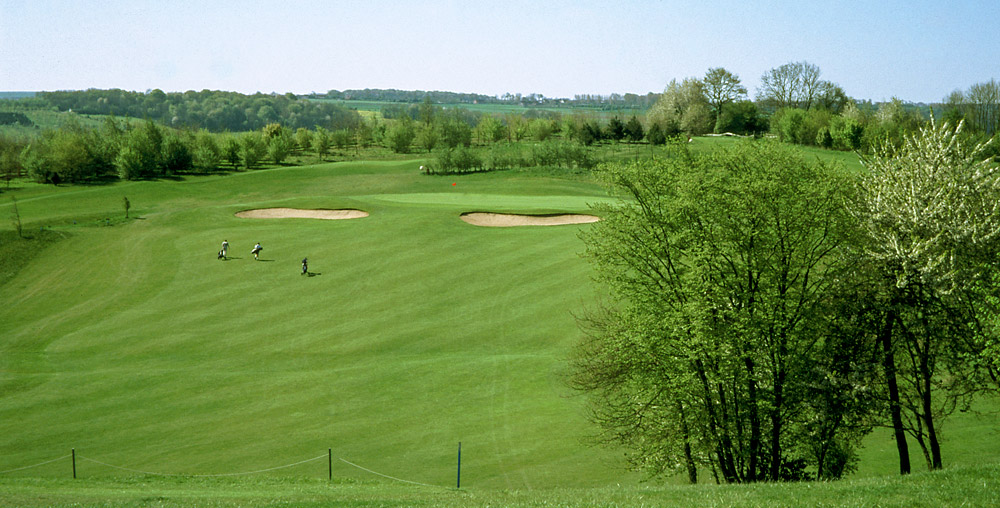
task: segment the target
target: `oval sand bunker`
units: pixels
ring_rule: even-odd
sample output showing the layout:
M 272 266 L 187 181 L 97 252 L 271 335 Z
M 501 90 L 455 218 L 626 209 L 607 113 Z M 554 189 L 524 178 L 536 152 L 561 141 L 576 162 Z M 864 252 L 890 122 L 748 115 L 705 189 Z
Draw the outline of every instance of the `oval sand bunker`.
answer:
M 527 215 L 478 212 L 471 212 L 461 214 L 461 219 L 467 223 L 479 226 L 494 227 L 539 226 L 547 226 L 592 223 L 601 220 L 597 216 L 578 214 Z
M 262 209 L 248 210 L 238 212 L 234 215 L 241 218 L 263 219 L 280 218 L 302 218 L 331 220 L 363 218 L 368 216 L 368 213 L 360 210 L 350 209 L 333 210 L 315 209 L 271 208 Z

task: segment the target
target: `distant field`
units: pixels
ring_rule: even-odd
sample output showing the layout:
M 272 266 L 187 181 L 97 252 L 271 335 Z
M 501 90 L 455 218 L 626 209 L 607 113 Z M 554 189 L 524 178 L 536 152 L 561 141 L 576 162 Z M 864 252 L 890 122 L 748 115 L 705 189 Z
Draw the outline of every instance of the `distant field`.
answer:
M 624 472 L 621 451 L 591 446 L 585 402 L 566 387 L 567 359 L 580 334 L 574 317 L 594 303 L 596 291 L 578 234 L 588 225 L 494 229 L 473 226 L 458 220 L 461 212 L 587 213 L 590 204 L 608 199 L 604 191 L 583 177 L 563 178 L 535 170 L 441 177 L 419 176 L 420 158 L 400 161 L 336 163 L 160 181 L 55 187 L 21 182 L 0 197 L 0 216 L 9 217 L 13 193 L 28 235 L 53 232 L 69 237 L 37 252 L 0 290 L 0 472 L 0 500 L 95 499 L 125 491 L 119 505 L 135 501 L 141 491 L 189 501 L 207 495 L 218 505 L 261 505 L 288 489 L 274 477 L 325 477 L 325 450 L 333 449 L 335 482 L 358 504 L 528 505 L 519 492 L 567 488 L 541 500 L 559 506 L 581 497 L 601 506 L 677 500 L 709 504 L 743 499 L 740 489 L 732 498 L 715 498 L 715 492 L 645 490 L 638 475 Z M 946 467 L 997 464 L 1000 455 L 995 414 L 966 413 L 944 423 L 943 447 Z M 880 478 L 896 471 L 895 450 L 884 431 L 868 439 L 857 481 L 825 492 L 880 490 Z M 268 207 L 362 209 L 371 216 L 354 220 L 238 219 L 236 211 Z M 215 494 L 203 494 L 203 484 L 145 479 L 141 472 L 199 475 L 263 470 L 304 461 L 309 463 L 264 474 L 260 483 L 207 483 Z M 462 442 L 462 486 L 488 495 L 410 494 L 387 479 L 338 459 L 393 478 L 441 487 L 454 486 L 458 443 Z M 323 486 L 295 482 L 286 487 L 305 494 L 304 504 L 329 502 Z M 15 472 L 63 456 L 76 449 L 79 473 L 89 483 L 67 483 L 67 458 Z M 752 505 L 780 506 L 784 491 L 761 485 Z M 695 138 L 692 149 L 708 150 L 735 142 L 725 138 Z M 857 165 L 855 154 L 821 151 L 811 155 Z M 215 259 L 224 238 L 232 245 L 230 261 Z M 910 443 L 916 472 L 924 467 L 916 443 Z M 635 152 L 654 148 L 621 145 L 619 159 Z M 265 246 L 257 263 L 248 251 L 256 241 Z M 131 219 L 123 219 L 122 196 L 132 202 Z M 301 258 L 308 257 L 311 277 L 298 274 Z M 934 476 L 915 491 L 934 494 Z M 995 477 L 959 481 L 995 486 Z M 953 497 L 901 497 L 923 503 Z M 979 409 L 996 412 L 997 402 L 984 400 Z M 806 486 L 793 486 L 796 495 L 811 496 Z M 878 499 L 862 498 L 855 506 L 878 504 Z M 373 493 L 357 485 L 378 480 Z
M 34 97 L 36 94 L 36 92 L 28 91 L 0 91 L 0 100 L 8 99 L 12 100 L 17 99 Z
M 493 114 L 504 114 L 508 113 L 525 114 L 533 111 L 551 113 L 559 113 L 564 115 L 585 114 L 601 118 L 609 118 L 615 116 L 627 118 L 633 115 L 642 115 L 644 111 L 632 109 L 610 110 L 589 107 L 523 106 L 516 104 L 508 104 L 486 103 L 480 104 L 457 103 L 453 104 L 435 104 L 435 106 L 446 108 L 462 108 L 482 113 Z M 380 112 L 384 107 L 394 105 L 402 105 L 407 108 L 412 103 L 407 103 L 383 101 L 367 101 L 320 99 L 310 99 L 338 104 L 348 108 L 363 111 Z
M 100 126 L 104 120 L 104 115 L 80 115 L 73 113 L 42 110 L 28 110 L 22 111 L 34 125 L 30 126 L 14 125 L 0 125 L 0 135 L 31 138 L 40 135 L 43 130 L 58 128 L 71 118 L 79 122 L 82 126 L 92 128 Z M 2 101 L 0 101 L 0 111 L 4 111 Z

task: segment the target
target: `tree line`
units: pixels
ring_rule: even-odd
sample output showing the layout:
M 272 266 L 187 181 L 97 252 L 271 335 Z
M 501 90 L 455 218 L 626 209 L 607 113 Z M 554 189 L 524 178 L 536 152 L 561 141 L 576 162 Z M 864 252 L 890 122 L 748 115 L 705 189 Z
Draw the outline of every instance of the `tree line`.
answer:
M 626 447 L 631 466 L 655 476 L 685 472 L 693 483 L 705 472 L 722 483 L 839 478 L 855 469 L 861 439 L 878 426 L 893 429 L 901 473 L 910 473 L 909 441 L 916 441 L 930 469 L 942 468 L 941 429 L 948 415 L 968 409 L 974 395 L 997 390 L 1000 277 L 1000 168 L 986 156 L 986 145 L 968 141 L 960 125 L 929 123 L 906 135 L 898 147 L 886 139 L 863 161 L 868 170 L 860 176 L 811 160 L 773 140 L 745 141 L 735 147 L 698 157 L 677 143 L 665 158 L 604 166 L 598 175 L 623 201 L 596 207 L 603 219 L 583 235 L 598 278 L 609 287 L 608 300 L 580 321 L 587 336 L 575 353 L 573 385 L 588 395 L 605 440 Z
M 163 125 L 178 128 L 205 129 L 211 132 L 237 132 L 258 130 L 271 123 L 280 123 L 290 129 L 311 128 L 318 125 L 334 129 L 353 127 L 361 120 L 357 112 L 335 104 L 300 99 L 293 94 L 262 94 L 246 95 L 234 92 L 212 91 L 169 93 L 156 89 L 143 93 L 115 89 L 105 90 L 91 89 L 82 91 L 63 91 L 41 92 L 33 97 L 17 101 L 25 107 L 71 111 L 81 114 L 114 115 L 119 117 L 148 118 Z
M 803 61 L 788 63 L 767 71 L 761 78 L 761 84 L 752 101 L 738 76 L 723 68 L 710 68 L 704 76 L 673 80 L 647 114 L 647 129 L 655 125 L 670 136 L 681 133 L 691 135 L 727 132 L 746 135 L 772 134 L 789 143 L 870 153 L 885 140 L 900 147 L 905 136 L 915 132 L 929 120 L 923 112 L 897 98 L 878 105 L 853 99 L 837 84 L 823 79 L 819 66 Z M 964 135 L 983 141 L 994 135 L 1000 120 L 1000 85 L 993 79 L 972 85 L 967 91 L 955 90 L 931 114 L 954 125 L 964 121 Z M 1000 157 L 1000 147 L 991 146 L 991 154 Z

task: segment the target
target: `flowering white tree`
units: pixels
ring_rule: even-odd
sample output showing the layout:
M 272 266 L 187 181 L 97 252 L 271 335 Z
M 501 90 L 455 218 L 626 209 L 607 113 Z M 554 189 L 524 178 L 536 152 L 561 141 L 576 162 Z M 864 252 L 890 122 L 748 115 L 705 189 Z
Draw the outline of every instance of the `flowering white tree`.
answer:
M 874 267 L 883 303 L 883 324 L 878 334 L 885 354 L 883 363 L 902 472 L 909 472 L 904 430 L 917 439 L 931 469 L 942 467 L 937 428 L 941 419 L 968 402 L 970 396 L 986 387 L 979 359 L 989 338 L 983 325 L 993 312 L 982 303 L 996 292 L 997 254 L 1000 250 L 1000 169 L 983 154 L 988 144 L 970 144 L 962 134 L 962 125 L 936 125 L 933 121 L 896 148 L 886 143 L 863 161 L 868 170 L 861 184 L 855 211 L 867 235 L 866 256 Z

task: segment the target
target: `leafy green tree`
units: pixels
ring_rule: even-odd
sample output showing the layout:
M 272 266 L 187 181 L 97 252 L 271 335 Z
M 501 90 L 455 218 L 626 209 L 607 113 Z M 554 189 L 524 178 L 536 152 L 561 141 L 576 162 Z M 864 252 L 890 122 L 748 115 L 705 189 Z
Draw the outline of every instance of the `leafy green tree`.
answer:
M 735 134 L 756 135 L 767 130 L 767 121 L 762 118 L 756 105 L 750 101 L 743 100 L 730 103 L 723 106 L 721 114 L 717 120 L 714 130 L 718 133 L 730 132 Z
M 386 139 L 387 147 L 398 153 L 407 153 L 415 138 L 416 134 L 415 129 L 411 121 L 407 119 L 397 121 L 386 131 Z
M 203 172 L 209 172 L 217 169 L 222 160 L 222 152 L 216 139 L 216 136 L 205 130 L 201 130 L 195 136 L 192 156 L 192 160 L 194 168 Z
M 716 128 L 715 132 L 726 132 L 718 130 L 724 107 L 746 96 L 747 92 L 746 88 L 742 85 L 739 76 L 721 67 L 709 69 L 702 80 L 705 98 L 711 107 L 715 117 L 713 124 Z
M 240 156 L 240 144 L 238 139 L 233 135 L 227 135 L 224 139 L 221 152 L 223 159 L 230 163 L 233 169 L 237 168 L 241 161 Z
M 521 114 L 513 113 L 509 113 L 505 115 L 504 123 L 507 125 L 505 131 L 508 141 L 515 141 L 519 142 L 529 135 L 529 126 L 527 120 Z
M 329 131 L 322 127 L 317 127 L 312 136 L 312 149 L 320 159 L 322 161 L 329 152 L 331 143 L 331 137 Z
M 420 106 L 419 111 L 420 120 L 425 126 L 429 126 L 433 124 L 436 116 L 436 106 L 434 106 L 433 102 L 429 96 L 425 96 L 423 101 Z
M 650 123 L 659 123 L 668 138 L 682 131 L 692 135 L 699 135 L 710 131 L 712 127 L 712 116 L 710 106 L 706 98 L 702 81 L 696 78 L 687 78 L 679 83 L 673 79 L 650 110 L 648 116 Z
M 263 159 L 267 152 L 267 144 L 262 133 L 255 131 L 240 133 L 239 140 L 239 154 L 245 169 L 248 170 L 255 168 Z
M 475 129 L 476 136 L 482 144 L 494 143 L 506 138 L 508 134 L 508 130 L 501 120 L 491 115 L 482 115 Z
M 192 151 L 186 142 L 176 135 L 168 135 L 163 143 L 163 150 L 162 163 L 165 175 L 176 174 L 188 172 L 194 167 Z
M 528 130 L 532 138 L 536 141 L 544 142 L 555 134 L 555 129 L 553 126 L 553 121 L 541 118 L 534 118 L 529 121 Z
M 344 128 L 332 132 L 331 137 L 333 145 L 339 150 L 343 151 L 349 148 L 354 137 L 352 130 Z
M 312 134 L 307 128 L 303 127 L 299 127 L 295 133 L 295 140 L 299 150 L 304 151 L 311 150 L 312 146 Z
M 633 115 L 624 126 L 624 137 L 629 141 L 633 143 L 637 143 L 643 140 L 645 136 L 645 132 L 641 122 Z
M 271 137 L 267 141 L 267 156 L 274 164 L 279 165 L 283 163 L 291 153 L 295 142 L 290 134 L 284 133 Z
M 429 153 L 437 146 L 440 136 L 436 126 L 431 124 L 432 125 L 424 125 L 416 132 L 416 141 L 417 145 L 425 149 Z
M 648 142 L 654 145 L 661 145 L 666 144 L 667 140 L 667 136 L 662 129 L 658 123 L 653 123 L 649 128 L 646 135 Z
M 118 176 L 123 180 L 133 180 L 142 178 L 145 172 L 145 162 L 141 153 L 131 145 L 127 144 L 117 153 L 114 163 Z
M 618 116 L 610 118 L 605 130 L 605 136 L 612 141 L 621 141 L 625 136 L 625 125 Z
M 871 156 L 862 159 L 868 171 L 860 185 L 860 195 L 854 209 L 867 239 L 864 254 L 873 271 L 872 286 L 879 289 L 879 308 L 884 309 L 877 339 L 883 350 L 883 364 L 890 415 L 899 454 L 901 473 L 909 473 L 908 447 L 904 431 L 917 440 L 931 469 L 943 467 L 938 433 L 943 420 L 956 409 L 967 407 L 970 396 L 985 388 L 983 364 L 969 359 L 979 357 L 987 344 L 989 328 L 982 324 L 992 321 L 995 311 L 982 304 L 997 293 L 998 267 L 995 254 L 1000 251 L 1000 170 L 983 156 L 986 145 L 968 143 L 960 129 L 948 124 L 936 125 L 933 121 L 913 135 L 905 135 L 900 148 L 885 140 Z
M 453 110 L 448 115 L 444 115 L 444 117 L 439 125 L 441 132 L 441 140 L 446 148 L 455 148 L 460 146 L 469 147 L 472 142 L 472 127 Z
M 807 161 L 786 146 L 771 142 L 748 142 L 698 158 L 677 143 L 664 158 L 607 166 L 600 174 L 624 199 L 618 204 L 595 207 L 602 220 L 583 236 L 599 277 L 611 289 L 612 301 L 585 321 L 588 334 L 575 359 L 575 386 L 591 394 L 597 420 L 610 439 L 626 445 L 632 465 L 658 475 L 686 470 L 693 481 L 699 468 L 712 471 L 718 481 L 742 482 L 804 479 L 822 472 L 827 479 L 848 471 L 853 448 L 863 433 L 846 431 L 862 427 L 870 406 L 844 403 L 837 395 L 848 387 L 855 389 L 851 368 L 858 361 L 849 346 L 855 330 L 838 333 L 835 318 L 843 303 L 854 299 L 853 288 L 844 285 L 853 267 L 851 234 L 856 230 L 842 205 L 850 185 L 831 167 Z M 840 364 L 827 357 L 836 350 Z M 821 383 L 825 375 L 836 382 Z

